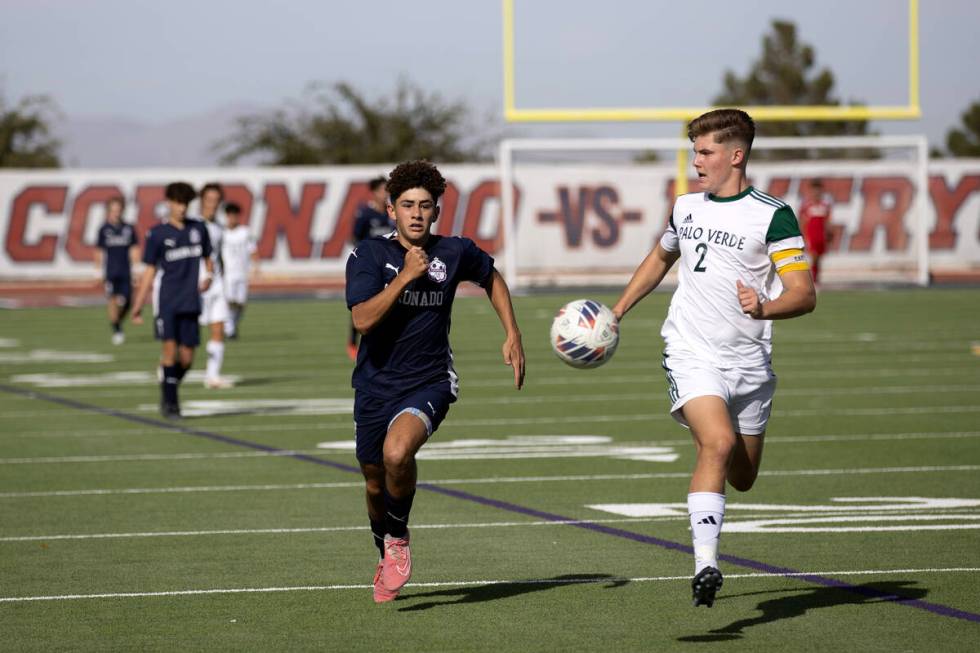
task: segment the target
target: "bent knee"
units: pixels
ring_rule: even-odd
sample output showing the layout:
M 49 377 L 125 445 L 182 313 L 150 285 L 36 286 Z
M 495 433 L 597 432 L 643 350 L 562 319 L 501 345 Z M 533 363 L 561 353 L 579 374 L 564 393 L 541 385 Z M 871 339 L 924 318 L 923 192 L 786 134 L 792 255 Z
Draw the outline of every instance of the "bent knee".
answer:
M 411 465 L 414 459 L 414 453 L 409 447 L 399 447 L 386 447 L 383 453 L 384 468 L 390 471 L 397 470 L 401 470 Z
M 720 437 L 706 438 L 699 441 L 698 445 L 698 455 L 727 460 L 731 457 L 735 449 L 736 444 L 734 438 L 719 436 Z

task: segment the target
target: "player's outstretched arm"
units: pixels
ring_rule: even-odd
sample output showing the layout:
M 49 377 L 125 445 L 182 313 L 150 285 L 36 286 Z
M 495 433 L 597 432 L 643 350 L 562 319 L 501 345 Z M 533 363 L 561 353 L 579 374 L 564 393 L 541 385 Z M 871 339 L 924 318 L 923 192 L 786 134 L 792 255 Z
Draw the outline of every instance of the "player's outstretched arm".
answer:
M 151 289 L 156 272 L 156 267 L 152 265 L 147 265 L 144 270 L 139 282 L 134 303 L 131 312 L 131 320 L 133 324 L 138 325 L 143 323 L 141 312 L 142 308 Z
M 522 389 L 525 375 L 525 356 L 522 343 L 521 333 L 517 324 L 508 287 L 505 281 L 498 271 L 494 269 L 492 275 L 491 283 L 487 288 L 487 293 L 505 331 L 506 337 L 502 349 L 504 363 L 513 368 L 515 388 Z
M 638 267 L 623 292 L 621 296 L 612 309 L 618 321 L 637 303 L 658 286 L 672 266 L 680 256 L 680 251 L 667 251 L 659 242 L 656 246 Z
M 429 263 L 428 258 L 424 250 L 419 247 L 413 247 L 405 254 L 404 263 L 401 270 L 389 284 L 382 291 L 365 301 L 355 305 L 351 309 L 352 320 L 356 330 L 362 335 L 366 335 L 380 323 L 392 308 L 401 294 L 410 283 L 427 272 Z
M 756 319 L 773 320 L 793 318 L 814 311 L 816 304 L 816 294 L 809 269 L 784 272 L 779 275 L 784 288 L 780 297 L 768 302 L 762 302 L 754 288 L 745 285 L 739 280 L 735 281 L 740 304 L 743 312 Z

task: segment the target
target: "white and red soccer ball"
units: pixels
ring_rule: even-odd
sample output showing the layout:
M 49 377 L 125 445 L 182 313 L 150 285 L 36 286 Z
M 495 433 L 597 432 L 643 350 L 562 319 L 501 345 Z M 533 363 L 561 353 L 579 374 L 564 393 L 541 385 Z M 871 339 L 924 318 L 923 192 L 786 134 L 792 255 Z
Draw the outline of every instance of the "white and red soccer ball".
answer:
M 550 337 L 552 348 L 558 357 L 568 365 L 578 368 L 592 368 L 600 366 L 610 359 L 618 346 L 619 336 L 619 325 L 612 311 L 600 302 L 587 299 L 579 299 L 568 303 L 559 310 L 551 326 Z

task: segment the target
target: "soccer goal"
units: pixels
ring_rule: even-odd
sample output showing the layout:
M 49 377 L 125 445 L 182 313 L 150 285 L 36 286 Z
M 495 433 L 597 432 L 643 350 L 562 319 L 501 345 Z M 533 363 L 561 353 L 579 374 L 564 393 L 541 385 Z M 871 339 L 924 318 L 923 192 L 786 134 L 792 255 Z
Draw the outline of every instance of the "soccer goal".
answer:
M 686 140 L 671 138 L 634 138 L 626 139 L 509 139 L 501 142 L 498 154 L 501 203 L 503 270 L 511 286 L 524 289 L 558 287 L 622 285 L 660 237 L 677 193 L 697 190 L 695 173 L 686 160 L 692 144 Z M 831 204 L 830 243 L 822 262 L 822 282 L 831 285 L 858 285 L 900 283 L 928 285 L 930 276 L 928 229 L 935 217 L 928 199 L 928 145 L 925 136 L 757 137 L 748 169 L 750 184 L 783 200 L 799 214 L 804 192 L 815 179 L 822 181 L 824 198 Z

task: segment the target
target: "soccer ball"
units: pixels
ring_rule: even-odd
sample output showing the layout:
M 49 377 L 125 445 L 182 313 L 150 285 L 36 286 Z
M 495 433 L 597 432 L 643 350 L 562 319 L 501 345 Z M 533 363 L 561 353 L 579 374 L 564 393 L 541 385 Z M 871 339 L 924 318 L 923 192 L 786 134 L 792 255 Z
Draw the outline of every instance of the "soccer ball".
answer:
M 568 303 L 559 310 L 551 326 L 550 337 L 552 347 L 557 356 L 568 365 L 578 368 L 592 368 L 600 366 L 611 358 L 617 347 L 619 339 L 619 327 L 618 322 L 611 310 L 600 302 L 587 299 L 579 299 Z

